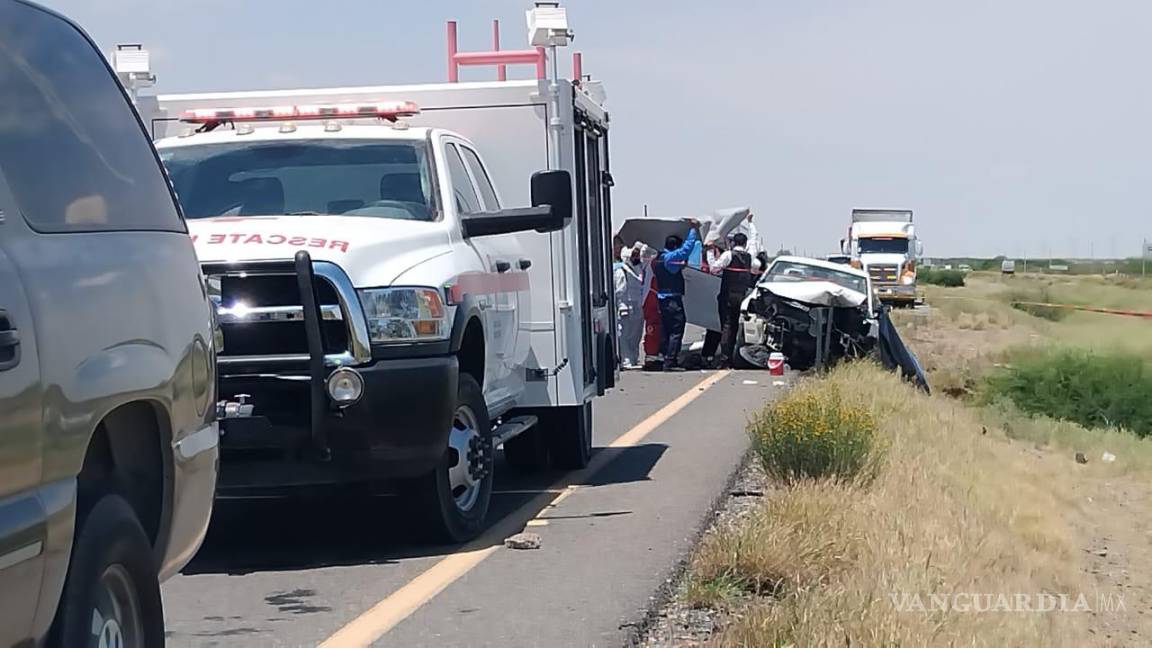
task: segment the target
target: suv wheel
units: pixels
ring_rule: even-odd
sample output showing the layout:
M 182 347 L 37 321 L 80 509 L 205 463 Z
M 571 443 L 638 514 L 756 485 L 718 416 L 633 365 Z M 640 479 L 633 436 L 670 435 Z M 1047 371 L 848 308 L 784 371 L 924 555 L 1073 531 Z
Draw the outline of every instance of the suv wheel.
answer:
M 64 647 L 113 648 L 129 648 L 159 646 L 164 644 L 164 618 L 157 570 L 150 542 L 129 504 L 117 495 L 106 495 L 99 500 L 82 520 L 81 527 L 75 538 L 69 569 L 53 628 L 53 644 Z
M 428 532 L 435 540 L 453 543 L 463 543 L 475 538 L 482 531 L 489 507 L 494 477 L 494 450 L 491 424 L 481 389 L 473 377 L 463 373 L 459 379 L 458 395 L 449 438 L 449 445 L 440 464 L 431 474 L 407 484 L 415 515 L 422 519 Z

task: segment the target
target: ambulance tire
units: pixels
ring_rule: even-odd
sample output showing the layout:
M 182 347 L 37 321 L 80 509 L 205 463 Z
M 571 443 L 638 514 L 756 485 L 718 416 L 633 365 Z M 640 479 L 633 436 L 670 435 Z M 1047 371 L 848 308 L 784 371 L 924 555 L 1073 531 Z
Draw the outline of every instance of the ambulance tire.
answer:
M 508 466 L 521 473 L 527 473 L 539 471 L 547 468 L 549 464 L 549 449 L 541 433 L 541 429 L 538 425 L 503 443 L 503 451 L 505 462 Z
M 467 430 L 464 436 L 473 438 L 465 444 L 467 457 L 461 456 L 459 451 L 454 449 L 451 439 L 440 465 L 430 473 L 402 484 L 402 494 L 423 536 L 430 541 L 454 544 L 461 544 L 474 539 L 484 530 L 494 482 L 494 447 L 490 420 L 480 386 L 472 376 L 462 373 L 459 378 L 458 394 L 452 434 L 456 436 Z M 459 479 L 459 472 L 452 472 L 458 461 L 470 461 L 483 470 L 481 479 L 467 486 L 453 485 L 452 480 Z
M 588 465 L 592 453 L 593 415 L 590 401 L 581 406 L 559 407 L 550 412 L 547 420 L 541 420 L 541 428 L 549 437 L 551 462 L 554 468 L 565 470 L 581 469 Z

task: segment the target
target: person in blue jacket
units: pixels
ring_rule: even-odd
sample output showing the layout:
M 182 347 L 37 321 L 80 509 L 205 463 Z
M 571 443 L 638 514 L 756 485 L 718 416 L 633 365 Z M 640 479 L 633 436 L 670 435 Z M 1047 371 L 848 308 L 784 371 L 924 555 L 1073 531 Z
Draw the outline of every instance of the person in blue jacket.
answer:
M 667 236 L 665 243 L 665 249 L 660 253 L 654 266 L 657 296 L 661 315 L 661 351 L 665 358 L 664 371 L 684 371 L 679 365 L 679 361 L 686 321 L 683 300 L 685 285 L 682 273 L 699 239 L 697 231 L 699 226 L 697 221 L 688 219 L 691 228 L 685 240 L 677 235 Z

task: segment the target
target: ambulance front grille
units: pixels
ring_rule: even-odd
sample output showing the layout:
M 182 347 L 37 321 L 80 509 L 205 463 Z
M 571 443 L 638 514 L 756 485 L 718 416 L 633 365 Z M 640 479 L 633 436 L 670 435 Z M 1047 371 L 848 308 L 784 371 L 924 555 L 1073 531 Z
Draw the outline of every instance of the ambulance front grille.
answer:
M 259 263 L 242 266 L 205 265 L 204 270 L 210 296 L 215 305 L 223 343 L 217 354 L 220 364 L 275 364 L 306 368 L 309 354 L 298 282 L 290 264 Z M 321 336 L 327 366 L 361 364 L 370 360 L 371 353 L 362 311 L 357 296 L 343 273 L 332 264 L 316 263 L 314 277 L 321 317 Z
M 303 318 L 303 309 L 294 275 L 259 275 L 246 277 L 232 276 L 217 277 L 220 283 L 220 323 L 224 338 L 222 357 L 307 354 L 308 348 Z M 321 328 L 325 354 L 340 353 L 348 350 L 348 333 L 334 287 L 328 281 L 317 278 L 317 291 L 323 316 Z

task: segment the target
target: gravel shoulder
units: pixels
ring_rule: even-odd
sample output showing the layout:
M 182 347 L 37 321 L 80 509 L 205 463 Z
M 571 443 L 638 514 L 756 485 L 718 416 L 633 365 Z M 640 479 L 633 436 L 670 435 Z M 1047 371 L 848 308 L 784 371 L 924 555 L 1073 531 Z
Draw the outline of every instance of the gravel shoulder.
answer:
M 654 648 L 697 646 L 707 643 L 731 615 L 739 614 L 739 604 L 722 610 L 710 608 L 695 608 L 684 601 L 685 578 L 691 554 L 683 560 L 675 575 L 656 599 L 641 634 L 631 646 Z M 760 464 L 749 453 L 738 472 L 733 475 L 728 487 L 717 500 L 715 511 L 708 519 L 700 535 L 701 540 L 708 535 L 744 524 L 747 517 L 752 514 L 771 493 L 771 485 Z

